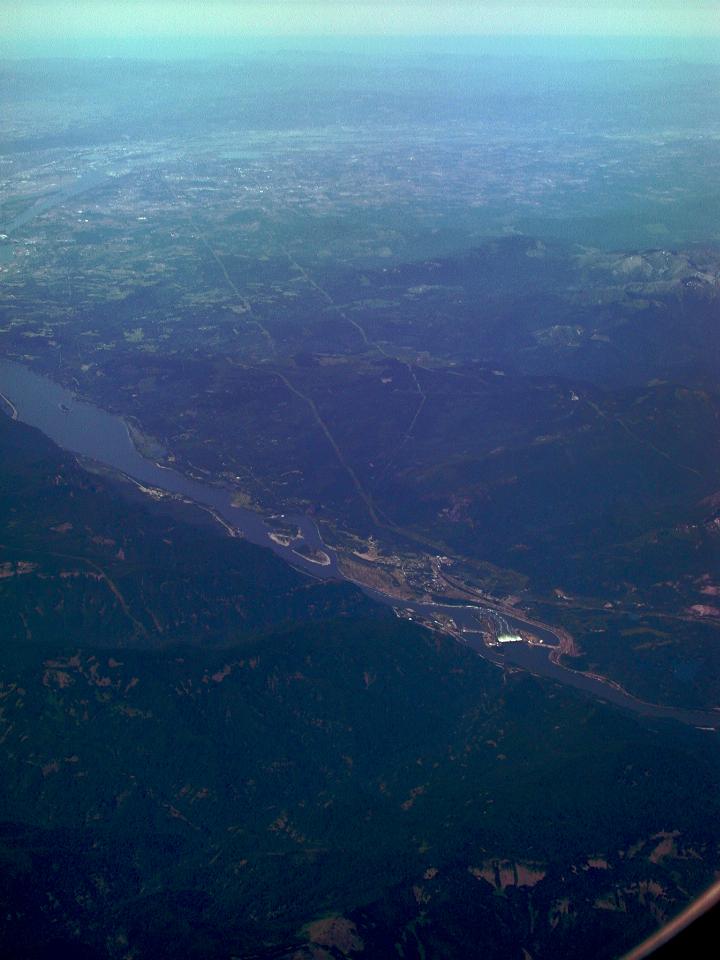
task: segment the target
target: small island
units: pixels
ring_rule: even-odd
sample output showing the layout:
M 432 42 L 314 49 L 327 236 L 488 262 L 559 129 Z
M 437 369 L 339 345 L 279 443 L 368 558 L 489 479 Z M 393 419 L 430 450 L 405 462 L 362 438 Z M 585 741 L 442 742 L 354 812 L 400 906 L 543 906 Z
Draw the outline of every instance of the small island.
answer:
M 327 553 L 321 550 L 312 548 L 303 542 L 303 543 L 294 548 L 293 552 L 307 561 L 324 566 L 329 566 L 331 563 L 331 559 Z

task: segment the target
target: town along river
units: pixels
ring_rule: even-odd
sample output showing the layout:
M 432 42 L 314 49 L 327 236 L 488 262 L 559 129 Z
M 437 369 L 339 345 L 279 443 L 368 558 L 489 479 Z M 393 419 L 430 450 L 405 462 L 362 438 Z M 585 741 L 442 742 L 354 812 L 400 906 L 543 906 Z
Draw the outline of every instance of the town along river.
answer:
M 282 529 L 298 529 L 298 539 L 287 543 L 287 538 L 271 539 L 273 524 L 254 511 L 233 504 L 233 491 L 194 479 L 145 458 L 134 445 L 126 421 L 79 398 L 63 387 L 19 364 L 0 359 L 0 405 L 7 414 L 37 428 L 64 449 L 113 468 L 143 487 L 156 488 L 206 508 L 233 533 L 270 549 L 293 566 L 315 577 L 345 579 L 333 550 L 325 544 L 314 521 L 306 515 L 283 515 Z M 483 609 L 479 604 L 427 603 L 402 600 L 358 584 L 372 599 L 401 610 L 403 615 L 429 622 L 450 616 L 461 630 L 462 641 L 486 659 L 499 665 L 513 665 L 567 685 L 644 717 L 675 720 L 700 727 L 720 729 L 720 713 L 673 708 L 644 703 L 605 681 L 573 671 L 552 662 L 549 655 L 557 640 L 551 630 L 532 625 L 531 630 L 544 644 L 536 647 L 523 642 L 505 643 L 501 647 L 487 648 L 479 631 L 478 615 Z M 512 632 L 527 630 L 529 624 L 502 611 L 502 618 Z M 296 551 L 302 545 L 306 556 Z

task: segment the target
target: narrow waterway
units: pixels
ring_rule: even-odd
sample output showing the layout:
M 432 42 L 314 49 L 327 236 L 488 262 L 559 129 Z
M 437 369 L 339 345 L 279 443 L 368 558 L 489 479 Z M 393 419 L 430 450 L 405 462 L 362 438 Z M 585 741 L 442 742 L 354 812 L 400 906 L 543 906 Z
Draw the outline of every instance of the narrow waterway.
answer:
M 0 402 L 0 408 L 10 416 L 15 410 L 19 420 L 39 429 L 63 449 L 114 468 L 144 487 L 160 489 L 208 509 L 249 541 L 270 549 L 296 568 L 321 578 L 346 579 L 340 569 L 335 552 L 324 543 L 317 526 L 311 518 L 303 515 L 284 515 L 281 525 L 297 528 L 306 546 L 328 560 L 324 565 L 308 559 L 289 546 L 269 539 L 274 525 L 256 512 L 233 504 L 233 492 L 226 488 L 195 480 L 144 457 L 135 447 L 125 421 L 76 396 L 53 381 L 15 362 L 0 359 L 0 392 L 7 400 Z M 430 622 L 442 616 L 450 616 L 462 631 L 462 642 L 488 660 L 499 665 L 512 665 L 572 687 L 628 711 L 650 718 L 672 719 L 698 727 L 720 730 L 720 712 L 680 709 L 646 703 L 599 679 L 587 676 L 553 663 L 549 656 L 555 641 L 552 631 L 533 626 L 532 631 L 544 642 L 542 647 L 519 642 L 488 649 L 483 642 L 478 623 L 479 605 L 451 603 L 422 603 L 401 600 L 358 584 L 368 596 L 383 604 L 402 609 L 404 615 Z M 503 611 L 502 616 L 511 630 L 520 632 L 529 625 Z

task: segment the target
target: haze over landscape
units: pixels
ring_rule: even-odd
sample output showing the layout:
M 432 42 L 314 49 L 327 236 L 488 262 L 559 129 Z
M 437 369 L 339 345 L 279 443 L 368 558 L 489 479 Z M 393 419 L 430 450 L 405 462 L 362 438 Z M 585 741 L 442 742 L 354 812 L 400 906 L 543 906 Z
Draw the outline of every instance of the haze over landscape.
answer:
M 0 771 L 7 788 L 0 799 L 0 935 L 8 958 L 319 960 L 473 958 L 619 958 L 684 909 L 720 875 L 720 714 L 720 20 L 717 2 L 559 3 L 64 2 L 26 0 L 0 9 Z

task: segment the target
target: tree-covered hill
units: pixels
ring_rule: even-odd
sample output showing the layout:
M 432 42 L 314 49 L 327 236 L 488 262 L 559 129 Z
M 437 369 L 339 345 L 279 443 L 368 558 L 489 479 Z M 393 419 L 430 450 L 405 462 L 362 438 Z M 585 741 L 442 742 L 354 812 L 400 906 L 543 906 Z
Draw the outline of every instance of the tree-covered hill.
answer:
M 718 816 L 720 768 L 710 735 L 671 724 L 645 724 L 525 674 L 501 671 L 452 640 L 384 615 L 350 587 L 308 582 L 265 552 L 184 520 L 179 511 L 127 501 L 113 482 L 88 474 L 32 430 L 1 420 L 3 629 L 0 635 L 0 842 L 4 955 L 21 960 L 68 956 L 93 959 L 207 958 L 500 957 L 614 957 L 680 907 L 715 874 L 720 858 L 710 825 Z

